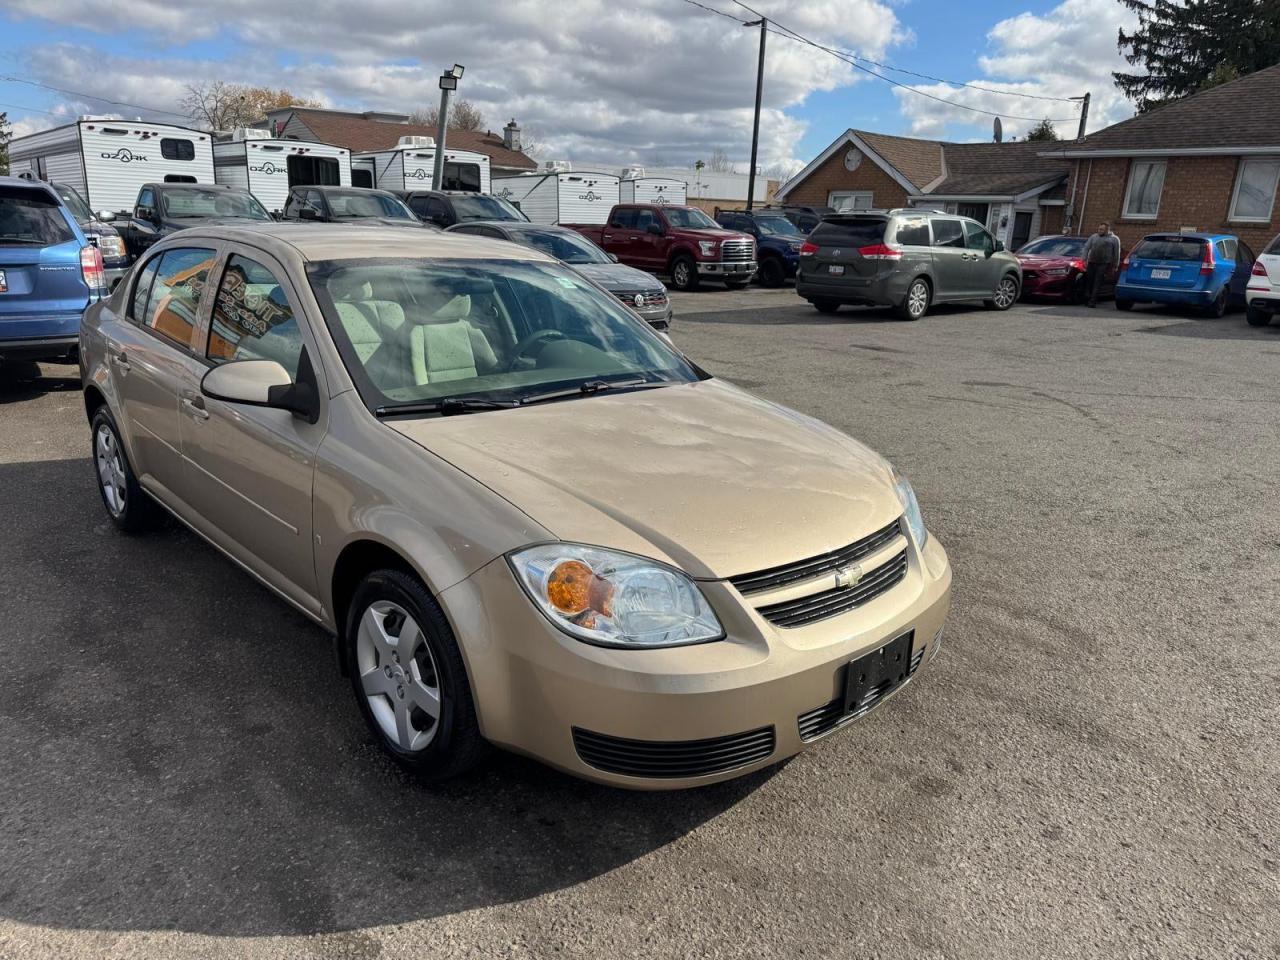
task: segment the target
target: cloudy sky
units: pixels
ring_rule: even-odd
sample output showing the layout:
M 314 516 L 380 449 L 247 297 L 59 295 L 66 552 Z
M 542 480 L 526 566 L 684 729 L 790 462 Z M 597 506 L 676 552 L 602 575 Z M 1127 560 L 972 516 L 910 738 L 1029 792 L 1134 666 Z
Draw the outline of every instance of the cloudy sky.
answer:
M 461 94 L 478 105 L 494 131 L 514 116 L 543 147 L 543 156 L 584 161 L 689 164 L 719 148 L 742 162 L 748 156 L 759 31 L 734 22 L 752 15 L 734 0 L 539 0 L 416 0 L 219 0 L 5 0 L 0 6 L 0 103 L 19 134 L 89 113 L 111 112 L 174 122 L 186 84 L 212 78 L 285 88 L 338 108 L 412 110 L 436 102 L 439 69 L 458 61 L 467 67 Z M 820 45 L 953 83 L 941 83 L 885 69 L 882 74 L 942 98 L 1003 115 L 1006 132 L 1017 134 L 1031 124 L 1014 117 L 1064 118 L 1060 132 L 1074 131 L 1076 104 L 1035 99 L 1093 93 L 1090 130 L 1125 117 L 1133 110 L 1113 89 L 1109 71 L 1124 66 L 1115 49 L 1116 30 L 1129 20 L 1118 0 L 1004 0 L 997 4 L 929 0 L 753 0 L 749 5 Z M 992 118 L 898 88 L 814 47 L 778 33 L 769 35 L 761 148 L 762 164 L 806 162 L 847 127 L 965 140 L 989 138 Z

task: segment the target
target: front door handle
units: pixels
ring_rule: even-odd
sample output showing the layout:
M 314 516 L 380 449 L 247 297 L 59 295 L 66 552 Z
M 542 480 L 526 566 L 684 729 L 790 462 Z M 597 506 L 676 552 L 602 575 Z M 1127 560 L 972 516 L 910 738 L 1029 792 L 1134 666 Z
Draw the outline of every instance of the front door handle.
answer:
M 183 390 L 181 397 L 181 404 L 188 415 L 197 420 L 207 420 L 209 415 L 202 396 L 190 390 Z
M 128 373 L 130 366 L 126 352 L 122 350 L 112 356 L 113 362 L 124 371 Z
M 602 234 L 602 240 L 610 240 L 614 239 L 613 234 Z

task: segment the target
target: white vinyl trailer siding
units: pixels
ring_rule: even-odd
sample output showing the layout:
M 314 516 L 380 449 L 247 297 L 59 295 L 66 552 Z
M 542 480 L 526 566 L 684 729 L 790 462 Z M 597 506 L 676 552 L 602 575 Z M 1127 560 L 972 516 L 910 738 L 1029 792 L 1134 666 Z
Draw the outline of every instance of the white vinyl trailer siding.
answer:
M 225 141 L 214 144 L 214 172 L 217 183 L 249 190 L 268 211 L 284 210 L 290 187 L 297 185 L 312 185 L 312 180 L 290 178 L 289 157 L 335 161 L 337 166 L 338 182 L 330 185 L 351 186 L 350 152 L 343 148 L 315 142 L 268 139 L 250 139 L 241 141 Z
M 178 126 L 134 121 L 94 119 L 82 121 L 12 140 L 9 146 L 11 169 L 15 175 L 27 171 L 42 179 L 67 183 L 84 197 L 93 211 L 132 211 L 140 187 L 147 182 L 164 182 L 171 178 L 179 182 L 214 183 L 212 139 L 208 133 Z
M 374 167 L 374 187 L 385 190 L 420 190 L 433 189 L 434 167 L 436 152 L 434 147 L 406 147 L 383 151 L 357 154 L 353 159 L 357 162 L 372 160 Z M 490 159 L 488 155 L 469 151 L 454 151 L 446 148 L 444 156 L 445 163 L 475 164 L 478 168 L 481 193 L 489 193 L 491 188 Z
M 494 194 L 517 205 L 533 223 L 605 224 L 613 206 L 619 202 L 619 178 L 613 175 L 589 173 L 547 173 L 543 174 L 527 174 L 494 179 Z
M 686 181 L 669 178 L 645 177 L 622 180 L 620 184 L 620 203 L 641 203 L 685 205 L 687 198 L 687 185 Z

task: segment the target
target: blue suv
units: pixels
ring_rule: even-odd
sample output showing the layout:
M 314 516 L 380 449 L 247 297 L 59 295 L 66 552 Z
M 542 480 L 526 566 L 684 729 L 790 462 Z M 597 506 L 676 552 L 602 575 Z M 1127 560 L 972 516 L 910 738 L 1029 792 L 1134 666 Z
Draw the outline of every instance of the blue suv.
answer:
M 46 184 L 12 177 L 0 177 L 0 361 L 14 358 L 68 362 L 76 361 L 81 317 L 86 307 L 106 294 L 102 252 L 87 240 L 76 220 L 53 189 Z
M 717 211 L 716 220 L 722 227 L 755 236 L 757 243 L 758 280 L 766 287 L 781 287 L 787 279 L 796 276 L 802 245 L 806 237 L 779 209 L 749 211 Z
M 1244 304 L 1245 291 L 1255 257 L 1251 249 L 1235 235 L 1209 233 L 1150 234 L 1142 239 L 1123 260 L 1115 290 L 1115 306 L 1121 310 L 1130 310 L 1136 302 L 1152 302 L 1199 307 L 1207 316 L 1222 317 L 1230 305 Z

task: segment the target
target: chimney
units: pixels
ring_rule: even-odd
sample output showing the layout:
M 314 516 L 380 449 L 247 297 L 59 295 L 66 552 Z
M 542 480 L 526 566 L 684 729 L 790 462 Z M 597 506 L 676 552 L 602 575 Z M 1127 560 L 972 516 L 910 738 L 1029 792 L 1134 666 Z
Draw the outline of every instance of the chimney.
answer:
M 521 130 L 514 118 L 504 127 L 503 134 L 503 140 L 505 148 L 517 152 L 521 152 Z

